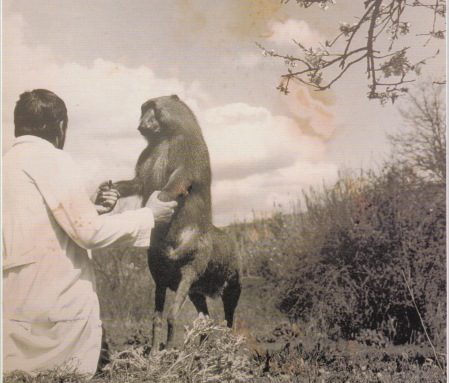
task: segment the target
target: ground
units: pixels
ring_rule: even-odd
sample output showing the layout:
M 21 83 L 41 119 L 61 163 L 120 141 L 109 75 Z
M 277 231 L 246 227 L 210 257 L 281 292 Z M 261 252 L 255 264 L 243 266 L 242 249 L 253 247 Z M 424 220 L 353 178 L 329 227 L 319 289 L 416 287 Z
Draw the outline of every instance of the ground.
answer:
M 275 294 L 262 278 L 243 278 L 243 289 L 236 315 L 234 333 L 244 336 L 252 358 L 258 366 L 256 382 L 340 382 L 357 383 L 374 382 L 378 383 L 397 382 L 442 382 L 446 380 L 444 373 L 436 364 L 431 349 L 427 344 L 394 346 L 374 338 L 367 342 L 344 340 L 331 341 L 321 334 L 311 334 L 306 325 L 291 324 L 286 316 L 276 308 Z M 149 318 L 140 322 L 109 320 L 104 320 L 109 342 L 113 352 L 140 346 L 150 340 L 151 321 Z M 182 309 L 180 318 L 177 324 L 176 345 L 181 348 L 186 331 L 197 317 L 197 313 L 191 302 L 187 301 Z M 209 299 L 208 303 L 212 319 L 223 321 L 223 311 L 220 299 Z M 167 304 L 168 308 L 174 294 L 169 292 Z
M 278 324 L 287 322 L 287 317 L 275 308 L 275 297 L 268 291 L 263 278 L 253 277 L 245 277 L 242 282 L 243 285 L 241 297 L 235 315 L 235 329 L 239 332 L 255 341 L 257 339 L 271 332 Z M 137 333 L 143 339 L 151 340 L 151 314 L 149 309 L 149 317 L 143 320 L 136 322 L 131 319 L 123 320 L 119 320 L 112 318 L 103 318 L 103 322 L 106 330 L 108 342 L 112 351 L 118 351 L 128 346 Z M 185 326 L 190 326 L 197 317 L 197 313 L 192 303 L 188 299 L 181 310 L 181 314 L 176 326 L 175 340 L 177 345 L 182 345 Z M 221 321 L 224 320 L 223 306 L 220 298 L 215 299 L 208 299 L 208 305 L 211 318 Z M 170 291 L 167 295 L 167 300 L 165 310 L 166 314 L 174 297 L 174 293 Z
M 268 285 L 263 278 L 243 278 L 243 291 L 236 315 L 235 328 L 231 331 L 222 325 L 223 313 L 220 299 L 209 301 L 210 315 L 219 322 L 200 323 L 192 303 L 188 302 L 184 305 L 177 326 L 176 340 L 177 350 L 162 351 L 155 357 L 148 356 L 151 322 L 149 309 L 147 319 L 139 321 L 103 318 L 112 355 L 112 362 L 104 375 L 95 377 L 91 383 L 107 383 L 230 382 L 260 382 L 361 383 L 423 383 L 446 382 L 446 377 L 443 371 L 437 364 L 428 344 L 394 346 L 372 336 L 368 342 L 341 339 L 331 340 L 325 335 L 314 331 L 311 324 L 290 323 L 287 317 L 276 308 L 275 287 Z M 5 383 L 85 383 L 82 377 L 73 372 L 60 370 L 44 372 L 34 378 L 19 372 L 5 378 Z M 207 334 L 208 338 L 200 344 L 201 334 Z M 173 298 L 173 293 L 168 293 L 168 306 Z

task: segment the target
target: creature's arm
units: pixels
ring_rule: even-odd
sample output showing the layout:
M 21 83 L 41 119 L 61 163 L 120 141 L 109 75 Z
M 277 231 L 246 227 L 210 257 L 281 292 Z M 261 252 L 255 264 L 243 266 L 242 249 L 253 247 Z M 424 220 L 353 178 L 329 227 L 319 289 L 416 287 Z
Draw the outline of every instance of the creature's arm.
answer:
M 194 147 L 186 136 L 179 136 L 170 141 L 169 160 L 171 170 L 169 178 L 158 197 L 161 200 L 166 202 L 178 199 L 180 197 L 187 197 L 192 187 L 193 179 L 192 169 L 195 169 L 195 164 L 192 162 L 191 153 Z
M 150 155 L 151 149 L 150 147 L 146 147 L 139 156 L 136 166 L 135 172 L 135 177 L 130 180 L 125 180 L 117 182 L 112 185 L 112 188 L 117 189 L 120 194 L 120 197 L 126 197 L 135 195 L 142 196 L 143 194 L 143 177 L 140 173 L 140 169 L 142 165 Z M 100 187 L 105 184 L 103 183 Z
M 98 192 L 94 203 L 98 205 L 98 204 L 102 205 L 102 196 L 101 191 L 104 190 L 114 189 L 118 191 L 120 197 L 126 197 L 134 195 L 142 195 L 143 183 L 141 179 L 137 177 L 133 178 L 135 179 L 120 181 L 115 183 L 111 183 L 108 181 L 101 183 L 98 188 L 99 192 Z
M 142 180 L 138 177 L 133 178 L 135 179 L 130 180 L 126 180 L 117 182 L 112 185 L 113 188 L 117 189 L 120 194 L 120 197 L 126 197 L 134 195 L 142 195 L 143 188 L 143 184 Z

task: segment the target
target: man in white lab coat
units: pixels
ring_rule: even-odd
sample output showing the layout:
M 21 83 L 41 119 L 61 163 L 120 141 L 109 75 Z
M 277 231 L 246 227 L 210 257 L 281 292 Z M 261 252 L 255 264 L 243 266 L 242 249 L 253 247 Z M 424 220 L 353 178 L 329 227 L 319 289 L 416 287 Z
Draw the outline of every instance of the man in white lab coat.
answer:
M 65 104 L 58 96 L 48 90 L 39 89 L 21 94 L 14 111 L 15 142 L 3 159 L 3 371 L 23 370 L 31 373 L 60 366 L 75 368 L 80 372 L 91 376 L 95 373 L 99 357 L 102 333 L 93 267 L 88 250 L 115 244 L 126 244 L 130 246 L 148 247 L 153 226 L 159 222 L 167 222 L 173 213 L 176 202 L 164 203 L 158 200 L 156 192 L 144 208 L 113 215 L 99 215 L 110 210 L 114 206 L 118 196 L 114 190 L 102 190 L 97 199 L 103 206 L 93 204 L 89 199 L 84 188 L 80 171 L 70 156 L 63 151 L 68 119 Z

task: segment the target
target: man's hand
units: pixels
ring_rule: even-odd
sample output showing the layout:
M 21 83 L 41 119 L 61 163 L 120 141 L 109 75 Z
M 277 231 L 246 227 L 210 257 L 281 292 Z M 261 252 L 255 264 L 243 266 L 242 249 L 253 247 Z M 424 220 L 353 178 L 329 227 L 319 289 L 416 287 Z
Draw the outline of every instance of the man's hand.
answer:
M 109 212 L 113 210 L 117 202 L 120 197 L 118 190 L 114 189 L 111 181 L 109 181 L 100 185 L 95 202 L 96 207 L 98 214 L 104 214 Z
M 168 223 L 170 221 L 175 209 L 177 205 L 176 201 L 163 202 L 157 198 L 160 192 L 161 191 L 155 191 L 150 197 L 147 203 L 146 202 L 146 207 L 148 207 L 152 210 L 154 218 L 156 224 L 164 223 Z

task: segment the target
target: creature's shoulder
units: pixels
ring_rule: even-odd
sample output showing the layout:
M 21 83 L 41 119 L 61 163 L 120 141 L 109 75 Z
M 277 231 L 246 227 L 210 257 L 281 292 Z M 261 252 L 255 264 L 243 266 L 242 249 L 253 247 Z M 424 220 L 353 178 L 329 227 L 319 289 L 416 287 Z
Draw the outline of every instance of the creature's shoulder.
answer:
M 153 150 L 153 148 L 149 146 L 147 146 L 140 154 L 137 161 L 137 166 L 139 166 L 148 160 L 149 160 L 152 154 Z

